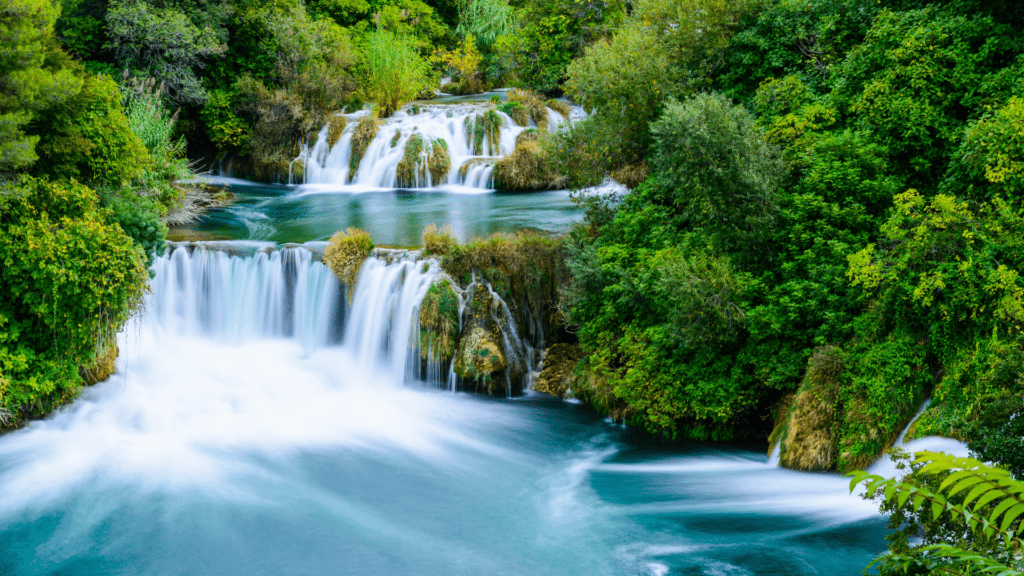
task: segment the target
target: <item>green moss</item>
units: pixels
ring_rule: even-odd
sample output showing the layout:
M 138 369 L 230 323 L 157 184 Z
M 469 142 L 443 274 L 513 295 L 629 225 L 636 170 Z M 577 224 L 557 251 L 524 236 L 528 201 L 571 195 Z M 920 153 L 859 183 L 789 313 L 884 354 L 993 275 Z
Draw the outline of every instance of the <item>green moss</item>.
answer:
M 467 139 L 470 143 L 473 155 L 483 155 L 485 140 L 488 144 L 492 154 L 499 151 L 502 126 L 502 119 L 494 109 L 473 116 L 467 117 L 465 121 L 465 127 Z
M 451 167 L 451 162 L 447 142 L 443 139 L 439 139 L 432 142 L 431 149 L 428 160 L 428 168 L 431 175 L 432 183 L 436 186 L 446 180 Z
M 393 137 L 390 144 L 391 148 L 394 148 L 400 140 L 402 135 L 401 130 L 398 130 L 394 136 Z
M 528 126 L 530 117 L 526 108 L 520 102 L 510 101 L 498 106 L 497 109 L 503 113 L 511 117 L 516 124 L 520 126 Z
M 426 165 L 421 156 L 425 148 L 423 138 L 420 134 L 413 134 L 408 140 L 405 147 L 403 157 L 397 166 L 397 186 L 406 188 L 415 186 L 420 182 L 426 179 Z
M 538 95 L 530 91 L 517 89 L 509 92 L 509 102 L 520 105 L 524 111 L 525 115 L 536 124 L 541 131 L 546 131 L 548 127 L 548 121 L 547 108 Z M 517 123 L 524 126 L 528 125 L 528 121 L 521 122 L 514 116 L 513 118 Z
M 437 361 L 450 361 L 454 354 L 457 342 L 459 326 L 459 307 L 458 298 L 447 281 L 437 281 L 430 286 L 420 305 L 420 352 L 422 358 Z
M 350 179 L 354 176 L 367 149 L 375 137 L 379 129 L 379 121 L 373 113 L 360 119 L 354 131 L 352 139 L 349 166 L 350 170 L 349 175 Z

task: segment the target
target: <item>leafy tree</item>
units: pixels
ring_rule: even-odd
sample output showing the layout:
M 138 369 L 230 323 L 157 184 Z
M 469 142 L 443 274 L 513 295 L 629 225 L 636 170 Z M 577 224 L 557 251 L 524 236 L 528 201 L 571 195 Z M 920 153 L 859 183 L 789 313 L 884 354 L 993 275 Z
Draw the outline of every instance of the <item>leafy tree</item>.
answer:
M 26 133 L 25 128 L 41 110 L 58 105 L 76 94 L 82 88 L 82 82 L 70 69 L 60 66 L 60 54 L 53 41 L 52 29 L 59 10 L 48 0 L 12 0 L 0 8 L 0 43 L 4 48 L 0 53 L 0 172 L 26 168 L 37 159 L 35 148 L 40 136 Z
M 777 212 L 776 193 L 785 171 L 779 151 L 765 140 L 763 133 L 746 110 L 732 104 L 727 97 L 717 94 L 699 94 L 683 102 L 669 101 L 661 118 L 650 127 L 656 143 L 652 163 L 670 204 L 692 227 L 706 229 L 720 250 L 734 250 L 741 244 L 749 251 L 768 235 Z
M 117 86 L 109 76 L 85 73 L 82 91 L 69 100 L 67 106 L 52 108 L 40 116 L 32 130 L 40 135 L 39 152 L 45 160 L 37 165 L 37 172 L 63 178 L 75 178 L 94 185 L 119 186 L 126 184 L 138 177 L 152 165 L 152 160 L 144 145 L 131 130 L 121 104 L 121 94 Z
M 184 13 L 173 7 L 157 8 L 143 0 L 114 1 L 107 14 L 108 48 L 114 53 L 117 63 L 137 75 L 155 78 L 166 86 L 169 97 L 176 102 L 200 103 L 208 97 L 195 71 L 204 67 L 209 59 L 223 52 L 225 48 L 210 28 L 198 29 Z

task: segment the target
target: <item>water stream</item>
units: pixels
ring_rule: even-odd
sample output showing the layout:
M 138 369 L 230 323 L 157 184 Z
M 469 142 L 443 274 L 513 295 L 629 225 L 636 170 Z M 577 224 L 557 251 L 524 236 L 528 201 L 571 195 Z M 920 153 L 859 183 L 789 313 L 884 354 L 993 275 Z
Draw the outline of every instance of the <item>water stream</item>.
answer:
M 416 379 L 407 362 L 416 306 L 437 269 L 433 263 L 400 258 L 367 261 L 351 296 L 306 249 L 247 244 L 234 252 L 178 248 L 156 262 L 153 289 L 145 313 L 119 336 L 118 372 L 52 417 L 0 438 L 0 559 L 1 575 L 320 575 L 353 574 L 480 575 L 855 574 L 883 548 L 884 522 L 870 503 L 848 495 L 846 480 L 836 475 L 795 473 L 766 464 L 762 447 L 685 444 L 663 446 L 606 421 L 581 405 L 533 394 L 513 399 L 491 399 L 430 388 Z

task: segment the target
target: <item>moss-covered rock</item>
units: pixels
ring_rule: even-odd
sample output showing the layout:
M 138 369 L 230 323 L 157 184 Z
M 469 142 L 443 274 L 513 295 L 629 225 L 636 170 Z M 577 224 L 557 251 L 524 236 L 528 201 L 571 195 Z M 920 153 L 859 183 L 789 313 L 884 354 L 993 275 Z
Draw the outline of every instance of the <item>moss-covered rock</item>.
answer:
M 79 374 L 86 385 L 93 385 L 106 380 L 116 371 L 116 359 L 119 355 L 119 349 L 116 343 L 112 343 L 104 350 L 100 350 L 93 363 L 87 366 L 81 366 L 79 369 Z
M 349 176 L 350 180 L 354 176 L 367 149 L 375 137 L 379 129 L 379 122 L 377 118 L 374 114 L 370 114 L 360 119 L 353 133 L 351 144 L 349 164 L 350 171 Z
M 420 305 L 419 321 L 420 325 L 420 351 L 422 359 L 446 363 L 454 357 L 459 331 L 459 304 L 458 297 L 452 288 L 449 278 L 443 274 L 429 288 Z
M 423 137 L 419 134 L 413 133 L 406 142 L 402 159 L 396 167 L 397 185 L 404 188 L 416 187 L 421 182 L 426 179 L 427 163 L 423 157 L 425 147 Z
M 431 177 L 433 185 L 438 185 L 446 181 L 451 168 L 451 161 L 447 142 L 443 139 L 437 139 L 432 142 L 428 160 L 428 167 Z
M 347 125 L 347 119 L 343 116 L 335 116 L 332 117 L 328 126 L 327 139 L 329 148 L 333 148 L 341 137 Z
M 547 111 L 544 101 L 535 93 L 527 90 L 517 89 L 509 91 L 508 96 L 509 102 L 520 105 L 530 120 L 532 120 L 541 131 L 547 131 L 549 122 Z M 523 126 L 528 125 L 528 122 L 519 122 L 517 119 L 517 123 Z
M 804 380 L 789 407 L 784 430 L 780 439 L 780 462 L 782 466 L 796 470 L 828 470 L 835 466 L 839 423 L 838 404 L 841 385 L 840 378 L 843 368 L 843 356 L 838 348 L 827 346 L 816 350 L 810 359 Z
M 565 398 L 571 387 L 574 376 L 574 370 L 582 355 L 582 351 L 578 344 L 563 344 L 559 343 L 549 347 L 545 352 L 542 371 L 531 387 L 536 391 L 558 397 Z
M 568 103 L 562 100 L 554 99 L 550 99 L 546 102 L 546 106 L 551 109 L 554 110 L 566 119 L 568 119 L 570 115 L 570 107 Z
M 470 382 L 478 391 L 495 395 L 504 394 L 506 390 L 506 383 L 494 377 L 509 365 L 503 349 L 503 338 L 500 327 L 492 315 L 492 296 L 487 287 L 481 284 L 475 284 L 468 295 L 457 351 L 454 360 L 453 369 L 462 381 L 465 388 Z
M 495 155 L 500 151 L 500 141 L 503 122 L 501 117 L 492 109 L 476 115 L 466 117 L 464 124 L 467 139 L 474 155 L 484 155 L 484 141 L 488 143 L 490 154 Z
M 549 170 L 545 154 L 538 141 L 526 138 L 517 145 L 514 153 L 496 162 L 493 174 L 494 186 L 499 189 L 522 191 L 532 191 L 558 189 L 564 187 L 566 181 L 564 177 L 556 174 Z

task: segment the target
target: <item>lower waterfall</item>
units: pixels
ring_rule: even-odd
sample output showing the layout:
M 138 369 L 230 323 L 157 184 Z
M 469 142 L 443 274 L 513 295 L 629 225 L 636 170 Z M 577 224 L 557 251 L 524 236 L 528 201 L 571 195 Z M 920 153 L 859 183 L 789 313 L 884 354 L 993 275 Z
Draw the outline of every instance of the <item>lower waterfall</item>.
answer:
M 486 398 L 407 383 L 434 378 L 416 373 L 417 305 L 439 272 L 437 264 L 391 251 L 366 260 L 351 294 L 318 260 L 316 246 L 279 248 L 237 243 L 219 251 L 203 245 L 178 245 L 156 262 L 148 306 L 120 336 L 116 373 L 52 415 L 0 438 L 0 573 L 22 576 L 164 575 L 183 574 L 238 576 L 300 574 L 331 576 L 342 574 L 641 576 L 660 574 L 856 574 L 884 546 L 885 522 L 873 505 L 848 494 L 846 479 L 834 475 L 803 474 L 768 466 L 762 452 L 692 443 L 666 451 L 605 420 L 585 406 L 535 394 L 506 398 Z

